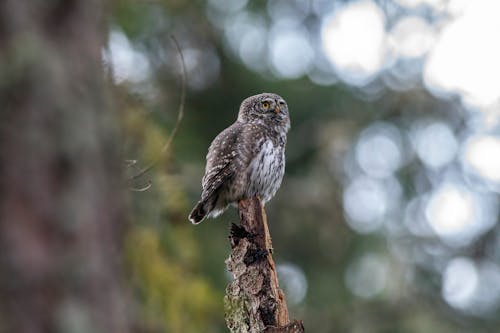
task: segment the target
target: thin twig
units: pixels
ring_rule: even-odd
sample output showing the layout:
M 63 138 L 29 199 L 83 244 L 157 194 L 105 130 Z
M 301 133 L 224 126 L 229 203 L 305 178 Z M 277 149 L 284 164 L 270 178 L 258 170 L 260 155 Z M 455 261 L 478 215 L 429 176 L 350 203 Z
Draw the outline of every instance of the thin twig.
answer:
M 133 191 L 142 192 L 148 190 L 152 185 L 152 183 L 149 179 L 147 182 L 139 187 L 140 186 L 134 186 L 129 189 Z M 139 161 L 135 160 L 126 160 L 124 161 L 127 169 L 136 170 L 138 167 L 137 162 Z
M 178 54 L 181 61 L 181 93 L 180 104 L 178 110 L 178 114 L 177 118 L 176 123 L 167 141 L 163 147 L 162 146 L 161 155 L 165 154 L 168 150 L 179 128 L 184 115 L 185 100 L 186 94 L 186 73 L 184 57 L 182 51 L 176 38 L 172 34 L 170 37 L 176 49 Z M 133 181 L 141 177 L 148 172 L 160 161 L 160 157 L 159 157 L 146 167 L 142 169 L 136 174 L 131 177 L 128 181 Z M 139 190 L 144 191 L 152 187 L 149 181 L 149 185 Z
M 151 180 L 148 180 L 146 184 L 142 187 L 140 188 L 136 187 L 132 187 L 131 190 L 137 192 L 142 192 L 147 191 L 150 187 L 151 189 L 152 184 Z
M 175 37 L 172 35 L 170 36 L 175 46 L 181 61 L 181 97 L 180 102 L 176 124 L 168 140 L 162 149 L 162 153 L 166 152 L 172 143 L 173 139 L 177 132 L 184 115 L 185 100 L 186 94 L 186 76 L 185 63 L 182 51 Z

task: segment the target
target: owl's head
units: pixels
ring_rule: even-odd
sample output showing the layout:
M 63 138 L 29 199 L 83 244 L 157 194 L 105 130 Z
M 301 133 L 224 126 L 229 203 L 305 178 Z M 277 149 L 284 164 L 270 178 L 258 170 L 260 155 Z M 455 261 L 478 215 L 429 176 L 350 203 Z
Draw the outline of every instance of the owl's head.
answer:
M 290 126 L 290 122 L 288 108 L 287 104 L 283 98 L 276 94 L 270 93 L 263 93 L 257 95 L 251 96 L 245 99 L 241 104 L 238 117 L 238 121 L 245 122 L 260 121 L 270 125 L 274 125 L 281 126 L 287 130 Z

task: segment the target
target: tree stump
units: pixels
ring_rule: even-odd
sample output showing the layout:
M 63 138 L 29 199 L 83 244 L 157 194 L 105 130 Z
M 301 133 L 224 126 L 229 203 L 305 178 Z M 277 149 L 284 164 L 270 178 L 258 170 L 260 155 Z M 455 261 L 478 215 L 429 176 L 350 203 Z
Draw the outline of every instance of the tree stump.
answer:
M 226 261 L 227 268 L 232 273 L 234 280 L 228 285 L 224 301 L 225 305 L 226 321 L 228 327 L 232 333 L 304 333 L 302 321 L 290 321 L 284 294 L 279 287 L 275 264 L 272 257 L 272 245 L 265 212 L 260 199 L 255 197 L 239 201 L 240 226 L 232 224 L 230 234 L 231 252 L 230 256 Z

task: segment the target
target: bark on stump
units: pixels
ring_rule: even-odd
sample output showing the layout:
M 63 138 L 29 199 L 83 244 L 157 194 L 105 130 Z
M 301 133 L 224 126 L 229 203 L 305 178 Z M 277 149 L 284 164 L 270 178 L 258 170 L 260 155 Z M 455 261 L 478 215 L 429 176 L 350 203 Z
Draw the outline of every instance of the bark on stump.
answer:
M 279 287 L 275 264 L 272 257 L 272 245 L 264 209 L 259 198 L 254 197 L 249 199 L 242 200 L 239 204 L 240 226 L 232 225 L 230 234 L 231 252 L 230 257 L 226 260 L 226 264 L 234 279 L 228 286 L 226 290 L 225 302 L 226 323 L 232 333 L 301 333 L 305 331 L 302 322 L 295 320 L 290 322 L 286 303 L 283 291 Z

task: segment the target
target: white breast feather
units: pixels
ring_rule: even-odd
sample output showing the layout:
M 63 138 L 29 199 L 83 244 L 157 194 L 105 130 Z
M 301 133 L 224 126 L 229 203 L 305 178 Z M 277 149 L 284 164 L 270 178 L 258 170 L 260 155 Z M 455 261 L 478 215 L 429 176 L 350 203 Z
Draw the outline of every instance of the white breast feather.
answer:
M 248 169 L 249 173 L 249 186 L 247 195 L 259 195 L 264 203 L 268 201 L 273 197 L 280 185 L 284 172 L 283 150 L 274 146 L 272 141 L 268 140 L 263 145 L 261 150 L 250 164 Z

